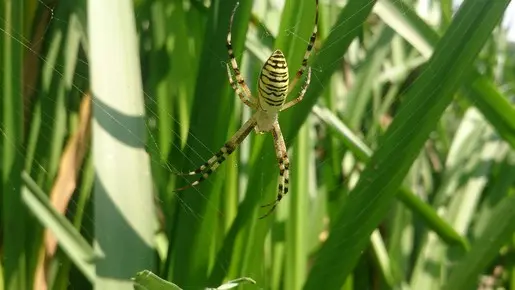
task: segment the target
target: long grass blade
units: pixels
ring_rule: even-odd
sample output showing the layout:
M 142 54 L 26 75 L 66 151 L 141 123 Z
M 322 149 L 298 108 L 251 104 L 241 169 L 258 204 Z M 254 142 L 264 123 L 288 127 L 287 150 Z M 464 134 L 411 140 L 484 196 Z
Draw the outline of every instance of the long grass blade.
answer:
M 448 281 L 442 288 L 446 290 L 457 289 L 470 289 L 476 287 L 477 279 L 481 272 L 494 258 L 503 244 L 509 243 L 512 238 L 515 231 L 515 223 L 512 222 L 515 220 L 515 194 L 503 199 L 495 208 L 492 215 L 488 221 L 489 227 L 484 230 L 472 246 L 471 250 L 458 264 L 454 266 Z
M 502 15 L 509 1 L 484 2 L 466 1 L 456 15 L 454 20 L 436 48 L 424 71 L 407 92 L 405 102 L 384 136 L 382 145 L 375 151 L 347 203 L 345 203 L 327 241 L 322 248 L 305 285 L 305 289 L 317 289 L 322 285 L 328 288 L 336 288 L 341 287 L 357 261 L 362 250 L 366 247 L 371 233 L 387 212 L 395 194 L 409 169 L 421 149 L 429 134 L 435 127 L 444 110 L 450 103 L 454 94 L 464 79 L 464 72 L 470 69 L 473 61 Z M 395 153 L 402 149 L 402 156 Z
M 127 1 L 88 1 L 88 16 L 94 16 L 94 21 L 88 21 L 88 34 L 90 38 L 90 51 L 91 57 L 90 68 L 93 102 L 93 121 L 92 130 L 94 167 L 96 176 L 94 201 L 95 219 L 95 249 L 101 256 L 96 265 L 96 274 L 95 287 L 99 289 L 132 289 L 131 277 L 137 272 L 143 269 L 154 269 L 154 235 L 156 227 L 148 156 L 144 148 L 145 133 L 144 106 L 142 91 L 141 72 L 137 46 L 134 14 L 132 3 Z M 129 248 L 131 254 L 126 253 Z
M 468 81 L 463 84 L 463 89 L 465 94 L 476 107 L 486 116 L 488 120 L 511 146 L 515 148 L 514 134 L 515 130 L 515 108 L 509 104 L 506 97 L 496 88 L 492 81 L 488 79 L 475 70 L 469 75 Z M 375 11 L 379 17 L 393 29 L 403 37 L 426 58 L 430 57 L 439 39 L 439 35 L 425 22 L 402 2 L 393 0 L 381 0 L 376 7 Z
M 423 201 L 407 188 L 402 186 L 397 193 L 397 197 L 406 207 L 410 208 L 412 212 L 420 216 L 429 228 L 434 231 L 445 241 L 451 244 L 455 244 L 459 245 L 465 249 L 469 247 L 468 242 L 465 238 L 456 232 L 452 226 L 439 216 L 431 206 Z M 342 122 L 327 109 L 314 105 L 313 110 L 314 114 L 323 120 L 329 127 L 335 131 L 339 139 L 349 148 L 352 153 L 365 163 L 368 162 L 372 154 L 372 150 Z
M 40 222 L 46 226 L 55 236 L 60 245 L 77 266 L 88 279 L 92 283 L 95 278 L 95 268 L 93 263 L 95 260 L 93 249 L 68 220 L 65 219 L 51 204 L 47 196 L 42 190 L 28 174 L 24 172 L 22 178 L 26 186 L 22 195 L 24 202 L 34 215 L 38 216 Z
M 22 187 L 21 176 L 24 158 L 23 101 L 21 92 L 23 92 L 22 79 L 23 55 L 24 49 L 23 42 L 12 36 L 17 35 L 24 31 L 23 22 L 24 18 L 23 1 L 2 1 L 1 6 L 3 27 L 0 27 L 1 32 L 1 63 L 2 77 L 0 85 L 2 93 L 1 110 L 2 114 L 0 126 L 1 141 L 0 145 L 1 153 L 2 192 L 0 196 L 2 200 L 2 208 L 3 248 L 3 257 L 4 285 L 6 290 L 27 289 L 32 278 L 27 273 L 27 265 L 26 239 L 28 234 L 25 230 L 27 223 L 27 212 L 22 201 Z

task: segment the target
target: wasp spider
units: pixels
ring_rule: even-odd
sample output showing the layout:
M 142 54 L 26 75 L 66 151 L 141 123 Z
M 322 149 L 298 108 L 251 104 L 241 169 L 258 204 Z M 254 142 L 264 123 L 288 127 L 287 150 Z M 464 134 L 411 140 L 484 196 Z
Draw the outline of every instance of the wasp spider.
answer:
M 307 65 L 308 59 L 314 45 L 317 31 L 318 15 L 318 0 L 315 0 L 316 12 L 314 28 L 301 65 L 294 78 L 289 85 L 288 68 L 285 57 L 281 50 L 275 50 L 262 67 L 258 82 L 258 92 L 257 99 L 253 97 L 250 90 L 240 72 L 233 50 L 231 42 L 231 33 L 234 16 L 239 3 L 234 8 L 231 15 L 226 44 L 232 69 L 234 73 L 236 82 L 233 78 L 228 63 L 227 71 L 230 84 L 243 103 L 256 111 L 250 119 L 241 127 L 219 151 L 199 168 L 183 175 L 201 175 L 198 180 L 177 190 L 182 190 L 197 185 L 209 177 L 219 166 L 237 147 L 248 135 L 254 128 L 257 133 L 272 132 L 276 156 L 278 160 L 280 174 L 277 198 L 272 202 L 261 207 L 272 207 L 261 219 L 272 213 L 285 194 L 287 194 L 289 186 L 289 162 L 285 142 L 278 121 L 278 113 L 295 105 L 302 100 L 310 82 L 311 70 Z M 297 98 L 285 103 L 286 98 L 300 79 L 307 67 L 308 71 L 306 79 Z

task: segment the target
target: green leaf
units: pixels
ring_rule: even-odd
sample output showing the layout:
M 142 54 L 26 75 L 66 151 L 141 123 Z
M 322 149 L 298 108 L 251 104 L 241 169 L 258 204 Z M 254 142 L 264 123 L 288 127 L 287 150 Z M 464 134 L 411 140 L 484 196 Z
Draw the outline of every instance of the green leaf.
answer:
M 159 277 L 150 271 L 145 269 L 144 271 L 138 272 L 132 280 L 134 281 L 134 289 L 137 290 L 183 290 L 175 284 L 165 280 Z M 246 277 L 242 277 L 228 282 L 216 288 L 204 288 L 207 290 L 225 290 L 234 288 L 242 284 L 248 283 L 255 284 L 257 283 L 253 279 Z
M 468 249 L 468 241 L 454 230 L 451 225 L 441 218 L 431 206 L 423 201 L 408 189 L 403 186 L 398 192 L 397 197 L 402 203 L 416 214 L 420 216 L 429 228 L 436 232 L 443 240 L 452 244 L 457 244 L 461 246 L 465 249 Z M 333 114 L 327 109 L 315 106 L 312 111 L 334 131 L 339 138 L 354 155 L 362 162 L 368 162 L 372 154 L 372 150 L 342 122 Z
M 507 144 L 500 141 L 492 128 L 476 108 L 469 108 L 465 114 L 456 132 L 445 163 L 445 171 L 441 173 L 443 181 L 434 196 L 433 205 L 442 214 L 442 218 L 454 228 L 459 234 L 464 235 L 469 231 L 469 227 L 475 217 L 482 193 L 488 181 L 485 177 L 492 174 L 492 168 L 498 159 L 503 159 L 506 155 Z M 429 234 L 420 247 L 420 251 L 411 278 L 411 286 L 415 289 L 430 289 L 441 286 L 442 277 L 447 277 L 447 263 L 453 263 L 461 251 L 445 244 Z M 440 268 L 439 275 L 435 275 L 435 268 Z
M 468 81 L 463 84 L 462 88 L 466 95 L 470 100 L 474 106 L 476 106 L 507 142 L 515 149 L 515 109 L 495 86 L 492 81 L 483 76 L 475 70 L 472 69 Z M 401 35 L 423 55 L 427 58 L 430 56 L 439 38 L 438 34 L 427 24 L 411 9 L 407 9 L 402 1 L 382 0 L 377 5 L 375 11 L 381 19 Z M 484 0 L 478 1 L 478 6 L 482 5 Z
M 440 41 L 418 79 L 414 81 L 404 97 L 405 101 L 384 136 L 381 144 L 362 173 L 358 183 L 341 210 L 341 214 L 335 222 L 328 239 L 321 249 L 305 285 L 305 289 L 319 289 L 322 284 L 326 288 L 335 289 L 341 286 L 352 270 L 363 250 L 368 244 L 370 234 L 377 227 L 388 211 L 395 195 L 409 169 L 422 148 L 429 134 L 436 126 L 445 109 L 451 102 L 454 94 L 464 80 L 464 73 L 471 69 L 473 61 L 488 38 L 491 32 L 500 19 L 509 1 L 469 1 L 464 2 L 447 31 Z
M 89 244 L 66 218 L 56 211 L 54 207 L 48 199 L 48 197 L 28 174 L 23 171 L 22 178 L 26 186 L 22 194 L 24 202 L 26 205 L 42 224 L 54 234 L 61 247 L 75 264 L 92 283 L 95 278 L 95 265 L 94 267 L 95 255 L 93 249 Z
M 146 132 L 144 115 L 145 111 L 139 54 L 137 44 L 137 35 L 132 2 L 121 2 L 88 0 L 88 13 L 95 16 L 95 21 L 88 21 L 88 34 L 90 42 L 90 68 L 93 111 L 92 126 L 92 147 L 95 176 L 94 199 L 94 216 L 95 248 L 100 257 L 96 262 L 96 272 L 95 287 L 105 289 L 123 289 L 131 286 L 130 277 L 142 269 L 149 269 L 155 265 L 154 244 L 154 236 L 157 225 L 154 215 L 154 209 L 150 171 L 150 163 L 145 148 Z
M 515 231 L 515 209 L 515 194 L 505 198 L 496 206 L 488 220 L 489 226 L 479 236 L 472 246 L 471 251 L 467 253 L 465 257 L 452 268 L 451 275 L 442 289 L 446 290 L 459 289 L 471 289 L 477 287 L 478 277 L 482 272 L 494 259 L 502 246 L 510 241 Z
M 26 37 L 24 33 L 24 3 L 20 1 L 3 1 L 0 5 L 0 11 L 2 26 L 0 30 L 1 73 L 0 88 L 1 101 L 0 108 L 1 113 L 0 122 L 0 156 L 1 190 L 0 194 L 2 210 L 2 229 L 4 233 L 2 242 L 3 264 L 3 285 L 6 290 L 27 289 L 33 277 L 26 271 L 29 267 L 29 255 L 27 239 L 28 233 L 24 230 L 28 227 L 26 210 L 22 201 L 22 190 L 21 173 L 23 169 L 25 152 L 24 141 L 24 114 L 23 99 L 21 94 L 24 90 L 22 80 L 23 56 L 25 52 L 24 41 Z
M 144 271 L 138 272 L 133 279 L 134 283 L 134 289 L 137 290 L 182 290 L 180 287 L 159 277 L 150 271 L 145 269 Z

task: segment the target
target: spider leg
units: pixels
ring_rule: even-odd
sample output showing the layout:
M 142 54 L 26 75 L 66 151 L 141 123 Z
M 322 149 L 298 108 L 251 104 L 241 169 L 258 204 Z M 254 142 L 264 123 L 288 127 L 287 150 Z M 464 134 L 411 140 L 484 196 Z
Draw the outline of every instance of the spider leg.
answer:
M 239 97 L 242 102 L 248 106 L 253 109 L 257 109 L 257 103 L 255 99 L 250 95 L 250 96 L 245 95 L 245 94 L 237 85 L 234 81 L 232 77 L 230 69 L 228 63 L 227 66 L 227 72 L 230 84 L 233 89 Z
M 283 111 L 301 102 L 306 92 L 311 80 L 311 67 L 308 67 L 308 72 L 306 80 L 300 92 L 299 93 L 298 97 L 288 102 L 283 105 L 280 111 Z
M 315 43 L 317 31 L 318 21 L 318 0 L 316 0 L 315 22 L 313 31 L 308 44 L 302 63 L 301 67 L 297 72 L 294 78 L 290 83 L 289 85 L 289 89 L 287 93 L 287 95 L 291 93 L 291 91 L 295 88 L 296 84 L 300 79 L 307 67 L 307 63 L 311 52 Z
M 215 161 L 209 169 L 202 173 L 202 176 L 197 180 L 192 183 L 174 190 L 176 192 L 181 191 L 187 189 L 191 187 L 195 187 L 196 186 L 209 177 L 211 173 L 213 173 L 219 166 L 232 152 L 233 151 L 225 151 L 228 153 L 224 153 L 216 162 Z M 225 145 L 221 149 L 232 150 Z M 218 151 L 221 152 L 222 150 Z
M 226 159 L 238 146 L 248 135 L 256 125 L 256 121 L 254 116 L 252 116 L 230 139 L 220 150 L 205 163 L 195 170 L 187 173 L 181 174 L 179 175 L 192 175 L 201 174 L 200 178 L 192 183 L 174 190 L 175 191 L 181 191 L 186 189 L 192 187 L 196 186 L 209 177 Z
M 226 154 L 227 150 L 225 144 L 221 149 L 206 162 L 198 168 L 193 171 L 187 172 L 176 172 L 173 174 L 180 176 L 190 176 L 194 175 L 201 174 L 208 168 L 211 168 L 215 162 L 216 163 L 222 156 L 223 158 L 224 151 Z
M 275 151 L 276 151 L 276 156 L 278 160 L 280 175 L 278 189 L 278 193 L 275 201 L 268 203 L 260 207 L 271 207 L 266 214 L 265 214 L 259 218 L 262 219 L 270 215 L 275 209 L 283 197 L 288 193 L 289 187 L 289 159 L 287 155 L 287 151 L 283 136 L 278 122 L 276 121 L 273 126 L 272 135 L 273 135 Z
M 231 35 L 232 31 L 232 27 L 234 16 L 239 5 L 239 2 L 237 2 L 232 12 L 230 20 L 229 28 L 228 32 L 226 45 L 228 53 L 232 68 L 235 74 L 236 82 L 241 86 L 244 95 L 249 97 L 248 98 L 256 105 L 256 100 L 252 98 L 251 92 L 243 77 L 242 76 L 237 63 L 232 46 Z

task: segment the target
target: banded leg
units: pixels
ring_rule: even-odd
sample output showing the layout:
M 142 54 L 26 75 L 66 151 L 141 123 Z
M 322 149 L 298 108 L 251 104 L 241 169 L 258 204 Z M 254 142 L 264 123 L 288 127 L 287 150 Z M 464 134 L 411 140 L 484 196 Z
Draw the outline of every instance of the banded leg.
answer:
M 311 79 L 311 67 L 308 67 L 308 72 L 306 80 L 300 92 L 299 93 L 298 97 L 288 102 L 283 105 L 280 111 L 283 111 L 293 106 L 302 101 L 303 98 L 309 86 Z
M 238 146 L 248 135 L 256 125 L 256 121 L 254 116 L 252 116 L 230 139 L 218 152 L 205 163 L 195 170 L 187 173 L 181 174 L 179 175 L 194 175 L 201 174 L 200 178 L 192 183 L 177 189 L 174 191 L 181 191 L 186 189 L 192 187 L 196 186 L 209 177 L 226 159 Z
M 260 217 L 261 220 L 266 217 L 272 213 L 283 197 L 283 196 L 287 194 L 289 189 L 289 159 L 287 155 L 287 151 L 283 136 L 278 122 L 276 121 L 273 126 L 272 134 L 274 141 L 274 145 L 279 166 L 279 178 L 278 193 L 275 201 L 268 204 L 266 204 L 260 207 L 271 207 L 267 213 Z
M 235 13 L 239 5 L 238 1 L 232 12 L 230 20 L 229 29 L 228 33 L 227 38 L 226 46 L 228 50 L 228 53 L 232 68 L 235 74 L 236 81 L 241 87 L 245 96 L 247 96 L 253 103 L 257 104 L 256 100 L 252 98 L 251 92 L 243 77 L 242 76 L 237 63 L 232 46 L 231 36 L 232 30 L 232 26 L 234 18 Z
M 290 83 L 289 85 L 289 89 L 287 94 L 290 94 L 291 92 L 295 87 L 297 82 L 299 81 L 307 67 L 308 60 L 311 52 L 314 46 L 316 38 L 318 23 L 318 0 L 315 0 L 316 3 L 315 20 L 314 28 L 307 47 L 302 63 L 301 67 L 297 72 L 294 78 Z
M 201 174 L 207 169 L 210 168 L 223 157 L 223 154 L 230 154 L 227 147 L 227 142 L 219 151 L 206 162 L 198 168 L 193 171 L 187 172 L 177 172 L 173 173 L 176 175 L 183 176 L 189 176 Z
M 253 97 L 251 96 L 246 96 L 244 93 L 237 85 L 234 81 L 232 77 L 230 69 L 228 63 L 227 66 L 227 71 L 230 84 L 233 89 L 239 97 L 242 102 L 248 106 L 253 109 L 257 109 L 257 103 Z

